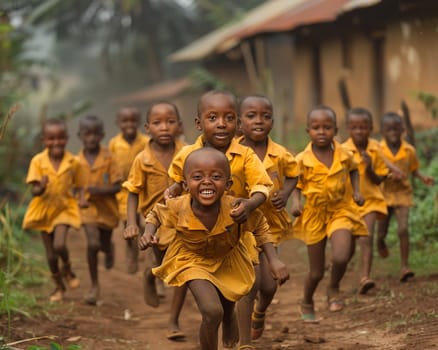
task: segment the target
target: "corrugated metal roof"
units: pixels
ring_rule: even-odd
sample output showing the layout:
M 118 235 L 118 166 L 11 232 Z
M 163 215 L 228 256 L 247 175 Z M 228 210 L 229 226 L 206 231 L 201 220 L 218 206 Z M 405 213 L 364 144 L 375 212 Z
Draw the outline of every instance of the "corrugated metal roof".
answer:
M 382 1 L 380 0 L 271 0 L 248 12 L 246 16 L 237 23 L 225 26 L 216 30 L 197 40 L 180 50 L 169 56 L 170 60 L 175 62 L 180 61 L 192 61 L 204 59 L 212 54 L 225 52 L 237 45 L 240 41 L 246 38 L 260 33 L 273 32 L 288 31 L 302 25 L 333 21 L 342 13 L 350 11 L 357 8 L 371 6 Z

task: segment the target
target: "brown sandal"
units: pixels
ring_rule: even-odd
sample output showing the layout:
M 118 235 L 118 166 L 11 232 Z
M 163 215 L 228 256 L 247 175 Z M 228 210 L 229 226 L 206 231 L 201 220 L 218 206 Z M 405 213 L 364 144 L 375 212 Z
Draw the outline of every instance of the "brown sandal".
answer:
M 371 279 L 368 277 L 365 276 L 361 278 L 360 283 L 359 289 L 358 293 L 362 295 L 367 294 L 368 291 L 376 286 L 375 282 Z
M 256 305 L 254 305 L 254 309 L 252 313 L 251 320 L 251 340 L 255 340 L 259 339 L 262 335 L 265 327 L 265 312 L 260 312 L 256 310 Z
M 415 274 L 412 270 L 407 267 L 406 267 L 402 269 L 400 275 L 400 282 L 407 282 L 407 281 L 415 276 Z

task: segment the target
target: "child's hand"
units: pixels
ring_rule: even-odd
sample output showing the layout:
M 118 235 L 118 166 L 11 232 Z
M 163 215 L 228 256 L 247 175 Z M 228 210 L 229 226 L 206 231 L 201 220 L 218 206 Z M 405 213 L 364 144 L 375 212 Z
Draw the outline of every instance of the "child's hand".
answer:
M 47 186 L 48 182 L 49 184 L 49 179 L 47 175 L 43 175 L 40 181 L 39 182 L 40 188 L 44 191 Z
M 434 184 L 434 179 L 432 177 L 428 176 L 421 176 L 421 180 L 424 184 L 429 185 L 429 186 Z
M 286 205 L 288 199 L 287 194 L 280 190 L 276 191 L 272 194 L 271 201 L 273 205 L 277 210 L 278 211 L 282 210 Z
M 353 193 L 353 199 L 358 206 L 362 206 L 364 204 L 365 200 L 362 195 L 362 194 L 358 192 L 354 192 L 356 193 Z
M 281 285 L 289 279 L 289 273 L 285 264 L 277 258 L 271 260 L 270 264 L 270 268 L 272 276 L 273 276 L 274 280 L 277 280 L 280 285 Z
M 98 195 L 100 194 L 100 190 L 99 186 L 90 186 L 87 188 L 87 192 L 91 195 Z
M 158 244 L 158 238 L 150 233 L 146 232 L 139 238 L 138 242 L 138 246 L 140 250 L 144 250 L 154 245 Z
M 175 198 L 182 194 L 182 188 L 180 184 L 176 183 L 174 183 L 164 191 L 164 200 L 166 201 L 171 198 Z
M 250 213 L 250 210 L 248 204 L 249 199 L 239 198 L 232 203 L 232 208 L 230 214 L 230 215 L 236 223 L 242 223 L 246 221 Z
M 125 229 L 123 231 L 123 238 L 126 240 L 132 239 L 138 236 L 139 232 L 139 227 L 136 225 L 127 225 Z
M 81 198 L 80 197 L 79 202 L 78 204 L 81 209 L 83 209 L 88 208 L 90 204 L 89 203 L 85 198 Z

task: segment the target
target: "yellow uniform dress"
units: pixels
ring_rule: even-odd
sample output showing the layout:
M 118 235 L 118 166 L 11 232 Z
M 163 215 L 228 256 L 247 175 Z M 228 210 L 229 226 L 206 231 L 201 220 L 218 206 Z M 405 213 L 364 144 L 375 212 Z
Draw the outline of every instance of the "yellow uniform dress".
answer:
M 81 224 L 78 203 L 73 194 L 73 189 L 83 187 L 86 181 L 86 177 L 74 155 L 66 151 L 64 155 L 58 170 L 54 169 L 49 157 L 48 151 L 46 148 L 44 151 L 34 156 L 31 161 L 26 180 L 27 184 L 41 180 L 43 176 L 48 176 L 48 183 L 45 192 L 40 196 L 35 196 L 29 204 L 23 222 L 23 228 L 37 230 L 51 233 L 57 225 L 64 224 L 79 229 Z
M 229 162 L 231 170 L 231 178 L 233 182 L 228 192 L 229 195 L 242 198 L 249 198 L 254 192 L 261 192 L 268 198 L 272 186 L 272 182 L 265 170 L 263 164 L 253 150 L 247 146 L 241 145 L 237 139 L 233 138 L 225 154 Z M 169 169 L 169 175 L 175 182 L 180 183 L 183 181 L 183 166 L 186 158 L 192 151 L 204 147 L 204 140 L 202 135 L 197 138 L 194 144 L 185 146 L 175 157 Z M 254 240 L 250 234 L 244 236 L 244 238 L 247 243 L 248 247 L 254 246 Z M 253 262 L 258 264 L 258 251 L 255 249 L 251 249 Z
M 128 143 L 124 138 L 122 133 L 120 133 L 111 139 L 109 143 L 109 149 L 112 154 L 114 159 L 117 164 L 122 176 L 123 182 L 127 179 L 133 161 L 136 155 L 142 151 L 148 141 L 148 136 L 138 132 L 137 135 L 132 144 Z M 120 219 L 126 221 L 127 217 L 127 205 L 128 191 L 123 187 L 120 192 L 118 192 L 116 196 L 118 204 Z
M 407 175 L 406 179 L 402 181 L 396 181 L 387 178 L 382 184 L 382 192 L 389 207 L 405 206 L 409 207 L 414 205 L 413 200 L 412 186 L 408 175 L 419 169 L 419 162 L 417 157 L 415 148 L 407 142 L 403 140 L 397 154 L 393 154 L 387 145 L 385 140 L 381 140 L 381 145 L 384 156 L 393 164 L 395 165 Z
M 163 202 L 163 198 L 164 190 L 171 185 L 171 181 L 168 175 L 168 169 L 165 169 L 160 161 L 155 156 L 150 147 L 150 140 L 144 148 L 144 150 L 137 155 L 134 160 L 127 179 L 122 186 L 129 192 L 135 193 L 139 195 L 139 201 L 138 208 L 140 213 L 144 216 L 148 213 L 157 202 Z M 180 141 L 176 140 L 175 145 L 174 155 L 178 153 L 183 147 L 185 144 Z
M 360 153 L 354 144 L 353 140 L 350 138 L 341 145 L 353 153 L 354 161 L 358 164 L 358 168 L 360 177 L 360 191 L 365 201 L 364 206 L 358 206 L 353 202 L 357 207 L 362 217 L 372 212 L 376 212 L 381 216 L 387 216 L 387 205 L 379 185 L 374 184 L 366 173 L 366 165 Z M 384 160 L 384 156 L 378 141 L 370 138 L 366 150 L 371 159 L 371 165 L 375 173 L 379 176 L 387 176 L 389 172 Z
M 293 178 L 299 176 L 299 168 L 294 156 L 283 146 L 275 142 L 270 138 L 268 138 L 267 151 L 262 163 L 273 183 L 273 186 L 270 193 L 271 195 L 283 187 L 285 178 Z M 292 220 L 285 207 L 280 212 L 274 207 L 270 199 L 269 199 L 259 207 L 265 216 L 269 225 L 274 245 L 278 245 L 283 241 L 292 238 Z M 239 142 L 244 138 L 240 137 Z
M 92 165 L 89 164 L 83 153 L 83 150 L 79 152 L 78 158 L 81 165 L 87 175 L 87 187 L 92 186 L 98 186 L 114 184 L 122 181 L 121 173 L 119 172 L 118 167 L 108 149 L 101 147 L 98 155 Z M 81 209 L 81 214 L 82 224 L 96 224 L 105 229 L 111 229 L 117 226 L 119 221 L 118 208 L 116 197 L 114 194 L 100 195 L 88 195 L 89 208 Z
M 189 193 L 167 201 L 165 205 L 157 204 L 145 219 L 147 223 L 165 226 L 167 230 L 159 230 L 159 243 L 167 245 L 167 250 L 161 265 L 152 270 L 155 275 L 172 286 L 180 286 L 191 280 L 200 279 L 210 281 L 220 292 L 227 299 L 234 302 L 249 292 L 255 280 L 254 268 L 247 247 L 242 238 L 243 232 L 252 232 L 259 246 L 271 241 L 268 224 L 261 211 L 257 210 L 251 213 L 250 218 L 246 223 L 240 225 L 234 222 L 230 215 L 231 204 L 236 198 L 226 195 L 222 196 L 220 210 L 217 221 L 213 229 L 209 231 L 194 214 L 191 208 L 191 197 Z
M 306 200 L 304 206 L 302 214 L 295 220 L 294 225 L 293 236 L 302 240 L 308 245 L 318 243 L 326 237 L 330 238 L 333 232 L 340 229 L 346 229 L 351 231 L 353 235 L 368 235 L 367 228 L 356 208 L 351 203 L 350 178 L 350 171 L 358 169 L 351 153 L 341 146 L 338 142 L 334 141 L 334 155 L 332 164 L 330 168 L 318 160 L 312 150 L 312 146 L 310 142 L 304 151 L 298 154 L 296 158 L 301 170 L 298 186 Z

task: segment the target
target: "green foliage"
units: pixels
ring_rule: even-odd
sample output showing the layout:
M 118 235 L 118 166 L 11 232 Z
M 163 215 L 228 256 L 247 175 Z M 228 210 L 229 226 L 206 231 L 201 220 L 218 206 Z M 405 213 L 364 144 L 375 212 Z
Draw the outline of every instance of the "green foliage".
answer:
M 51 342 L 49 346 L 50 347 L 36 345 L 32 345 L 28 347 L 27 346 L 27 350 L 81 350 L 82 348 L 82 346 L 75 344 L 71 344 L 66 346 L 68 347 L 64 347 L 60 344 L 56 342 Z
M 424 105 L 427 111 L 430 112 L 433 119 L 437 119 L 438 117 L 438 97 L 434 94 L 429 92 L 421 91 L 417 92 L 416 96 Z
M 211 73 L 205 69 L 201 68 L 194 68 L 190 73 L 190 77 L 194 84 L 194 88 L 199 89 L 203 89 L 207 90 L 214 89 L 229 89 L 225 83 L 216 76 Z

